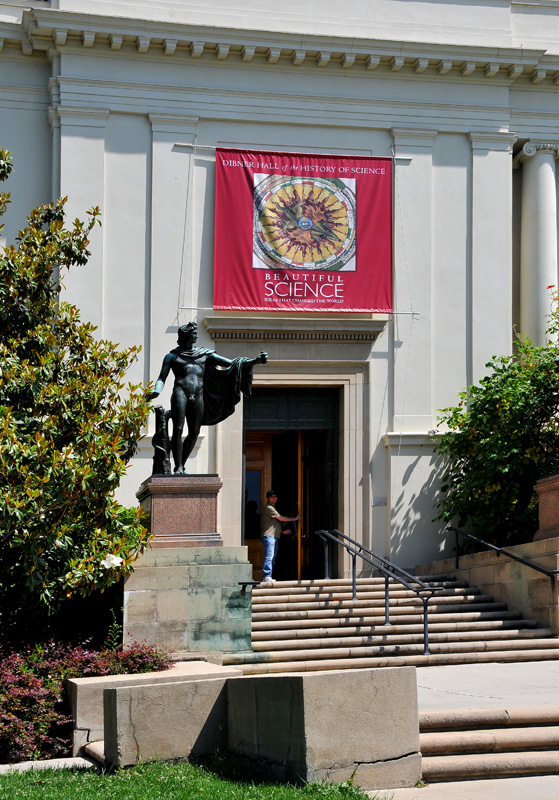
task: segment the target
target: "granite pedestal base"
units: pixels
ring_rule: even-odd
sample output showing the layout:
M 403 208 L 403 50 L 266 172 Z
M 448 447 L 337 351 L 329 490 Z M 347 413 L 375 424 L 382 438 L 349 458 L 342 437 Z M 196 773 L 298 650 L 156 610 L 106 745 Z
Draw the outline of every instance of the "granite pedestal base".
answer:
M 251 581 L 253 568 L 248 560 L 246 547 L 204 547 L 185 546 L 174 548 L 158 548 L 145 553 L 134 563 L 134 572 L 126 578 L 124 589 L 124 607 L 123 630 L 125 647 L 136 641 L 145 641 L 174 654 L 189 653 L 229 652 L 251 650 L 251 616 L 250 591 L 242 598 L 239 581 Z
M 538 495 L 539 505 L 539 528 L 534 537 L 534 541 L 538 541 L 544 539 L 559 537 L 559 474 L 555 474 L 538 480 L 534 488 Z
M 217 532 L 217 495 L 223 484 L 218 475 L 153 475 L 142 483 L 136 495 L 142 508 L 148 513 L 147 525 L 154 535 L 151 544 L 152 548 L 218 546 L 223 544 L 222 538 Z

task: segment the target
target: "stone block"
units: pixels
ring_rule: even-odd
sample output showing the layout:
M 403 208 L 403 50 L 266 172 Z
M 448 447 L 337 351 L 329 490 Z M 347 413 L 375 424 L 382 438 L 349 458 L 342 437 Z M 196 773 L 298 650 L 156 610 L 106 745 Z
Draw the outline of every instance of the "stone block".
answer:
M 542 576 L 543 577 L 530 580 L 527 583 L 528 594 L 533 608 L 536 609 L 545 609 L 551 607 L 553 600 L 553 587 L 549 578 Z
M 198 757 L 214 753 L 225 744 L 227 720 L 227 695 L 225 678 L 187 681 L 108 688 L 104 693 L 104 730 L 105 760 L 111 766 L 126 766 L 145 761 Z
M 244 597 L 241 595 L 240 586 L 233 589 L 226 587 L 221 590 L 221 595 L 222 611 L 223 615 L 227 614 L 232 619 L 238 618 L 246 620 L 250 624 L 250 619 L 247 619 L 251 612 L 251 600 L 250 593 L 247 592 Z
M 174 547 L 151 549 L 144 552 L 134 564 L 135 568 L 156 567 L 177 567 L 190 566 L 194 564 L 231 564 L 236 563 L 243 564 L 247 563 L 247 546 L 228 546 L 215 548 L 209 552 L 207 547 L 194 547 L 186 548 Z
M 242 567 L 245 567 L 241 575 L 241 565 L 237 564 L 217 564 L 193 565 L 190 569 L 190 586 L 193 588 L 208 587 L 237 586 L 239 580 L 252 580 L 252 566 L 248 563 Z
M 191 651 L 204 652 L 214 649 L 228 650 L 251 649 L 250 631 L 251 609 L 249 595 L 242 599 L 239 581 L 251 580 L 251 565 L 246 559 L 247 551 L 245 547 L 186 547 L 182 548 L 161 548 L 146 554 L 136 563 L 134 573 L 125 581 L 124 641 L 142 640 L 175 653 Z M 202 637 L 200 622 L 207 624 L 207 635 Z
M 156 618 L 156 606 L 157 592 L 144 590 L 146 591 L 124 592 L 124 616 L 132 615 L 138 623 L 147 623 L 154 622 Z
M 246 651 L 251 649 L 251 630 L 250 619 L 238 619 L 230 618 L 226 629 L 220 621 L 192 622 L 189 627 L 190 635 L 189 652 L 199 652 L 214 651 L 231 652 Z
M 415 668 L 407 667 L 248 678 L 228 682 L 228 749 L 268 774 L 272 773 L 280 780 L 301 783 L 318 779 L 341 780 L 352 776 L 365 789 L 412 786 L 421 778 L 421 768 Z
M 134 572 L 126 579 L 126 590 L 135 592 L 144 591 L 149 591 L 154 585 L 158 585 L 158 590 L 169 590 L 187 588 L 189 585 L 190 565 L 183 566 L 155 567 L 144 567 L 136 568 Z
M 242 675 L 242 670 L 232 667 L 223 667 L 200 660 L 178 663 L 168 670 L 149 673 L 105 676 L 71 679 L 67 681 L 67 689 L 74 725 L 73 753 L 76 754 L 84 744 L 103 738 L 103 691 L 107 688 L 135 685 L 191 681 L 210 678 L 224 678 Z
M 210 619 L 219 617 L 221 606 L 221 599 L 220 592 L 216 590 L 178 590 L 158 591 L 156 605 L 157 621 L 174 621 L 181 620 L 183 623 L 192 619 Z
M 166 621 L 158 623 L 156 633 L 158 644 L 165 651 L 177 654 L 182 654 L 190 652 L 190 632 L 187 626 L 179 621 Z

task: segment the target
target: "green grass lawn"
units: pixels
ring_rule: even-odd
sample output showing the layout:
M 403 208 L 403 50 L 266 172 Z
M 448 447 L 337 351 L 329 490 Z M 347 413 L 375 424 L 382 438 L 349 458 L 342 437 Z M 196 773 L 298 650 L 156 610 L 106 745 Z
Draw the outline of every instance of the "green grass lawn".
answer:
M 235 774 L 235 769 L 226 763 L 215 763 L 209 768 L 187 762 L 171 763 L 154 762 L 110 773 L 98 771 L 54 770 L 38 770 L 0 775 L 0 799 L 5 800 L 90 800 L 97 797 L 106 800 L 213 800 L 363 800 L 366 796 L 360 789 L 350 784 L 326 784 L 318 783 L 297 787 L 272 783 L 254 782 L 241 774 Z

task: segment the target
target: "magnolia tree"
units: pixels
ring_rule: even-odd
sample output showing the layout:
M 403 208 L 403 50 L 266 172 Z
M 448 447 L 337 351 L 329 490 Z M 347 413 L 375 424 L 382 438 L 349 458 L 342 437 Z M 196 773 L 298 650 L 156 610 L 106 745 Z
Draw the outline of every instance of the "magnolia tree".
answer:
M 478 384 L 461 393 L 459 405 L 443 410 L 439 421 L 446 430 L 441 437 L 438 452 L 443 458 L 444 472 L 439 519 L 467 526 L 479 537 L 500 545 L 530 541 L 538 527 L 538 502 L 534 487 L 537 480 L 559 470 L 559 377 L 557 336 L 559 332 L 559 317 L 555 287 L 548 287 L 552 292 L 553 309 L 549 318 L 549 344 L 539 347 L 526 338 L 517 338 L 515 356 L 495 357 L 486 365 L 490 373 Z
M 17 596 L 17 607 L 56 609 L 63 599 L 108 587 L 127 573 L 148 542 L 148 534 L 141 521 L 140 510 L 120 507 L 114 496 L 148 413 L 144 386 L 124 384 L 125 372 L 137 356 L 137 348 L 121 349 L 110 341 L 96 339 L 94 325 L 80 321 L 78 309 L 58 297 L 66 270 L 88 263 L 88 236 L 99 220 L 99 209 L 91 209 L 87 223 L 77 220 L 65 228 L 64 199 L 33 210 L 15 245 L 0 251 L 0 594 L 0 605 Z M 0 180 L 5 180 L 12 169 L 8 152 L 0 151 Z M 0 195 L 0 214 L 4 211 L 10 195 Z

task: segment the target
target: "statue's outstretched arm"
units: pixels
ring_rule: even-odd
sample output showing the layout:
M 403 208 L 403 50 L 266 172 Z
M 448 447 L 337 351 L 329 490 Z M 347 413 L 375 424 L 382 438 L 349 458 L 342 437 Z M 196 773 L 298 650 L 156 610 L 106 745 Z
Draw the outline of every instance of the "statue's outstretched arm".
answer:
M 232 364 L 232 360 L 228 359 L 224 357 L 214 353 L 210 357 L 213 362 L 218 366 L 227 367 Z M 255 364 L 262 363 L 262 364 L 266 363 L 268 359 L 268 355 L 266 351 L 262 351 L 259 355 L 253 359 L 248 359 L 245 364 L 248 366 Z
M 153 399 L 159 395 L 163 389 L 167 377 L 170 371 L 172 363 L 175 357 L 174 353 L 170 353 L 165 356 L 161 370 L 153 391 L 147 395 L 147 399 L 149 400 Z

